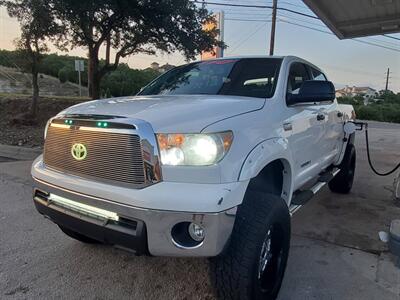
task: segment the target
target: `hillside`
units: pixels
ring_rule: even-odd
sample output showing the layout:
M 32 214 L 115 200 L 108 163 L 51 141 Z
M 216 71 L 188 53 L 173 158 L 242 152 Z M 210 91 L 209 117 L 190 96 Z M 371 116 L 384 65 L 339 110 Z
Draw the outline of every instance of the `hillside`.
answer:
M 54 54 L 44 54 L 41 62 L 39 65 L 39 71 L 43 78 L 40 79 L 43 90 L 43 95 L 49 95 L 74 96 L 78 95 L 78 86 L 76 85 L 78 81 L 78 77 L 74 67 L 75 60 L 84 60 L 85 70 L 82 74 L 82 85 L 87 86 L 87 58 L 64 55 Z M 157 70 L 149 68 L 142 70 L 130 68 L 127 64 L 120 63 L 116 70 L 105 75 L 100 82 L 101 95 L 104 97 L 116 97 L 136 94 L 141 88 L 165 71 L 161 69 Z M 0 50 L 0 65 L 8 69 L 0 69 L 0 92 L 12 91 L 16 90 L 17 93 L 30 93 L 31 88 L 29 75 L 22 74 L 13 68 L 21 69 L 25 62 L 25 58 L 15 51 Z M 58 77 L 69 81 L 65 84 L 58 83 Z M 87 91 L 85 90 L 86 94 L 83 91 L 83 95 L 87 95 Z M 104 63 L 101 59 L 100 66 Z
M 38 110 L 37 123 L 33 125 L 23 125 L 14 122 L 15 117 L 24 113 L 29 110 L 31 102 L 31 95 L 3 94 L 0 93 L 0 126 L 2 129 L 0 132 L 0 144 L 16 145 L 30 147 L 39 147 L 43 145 L 43 137 L 45 124 L 49 118 L 54 116 L 65 108 L 81 102 L 89 100 L 88 98 L 49 96 L 41 96 L 38 105 Z
M 0 93 L 27 94 L 31 94 L 31 74 L 23 73 L 16 69 L 2 66 L 0 66 Z M 39 79 L 40 95 L 43 96 L 73 96 L 71 97 L 79 96 L 79 88 L 77 84 L 69 82 L 64 83 L 60 83 L 59 79 L 54 77 L 43 74 L 40 74 Z M 82 87 L 82 96 L 87 95 L 88 92 L 86 87 Z

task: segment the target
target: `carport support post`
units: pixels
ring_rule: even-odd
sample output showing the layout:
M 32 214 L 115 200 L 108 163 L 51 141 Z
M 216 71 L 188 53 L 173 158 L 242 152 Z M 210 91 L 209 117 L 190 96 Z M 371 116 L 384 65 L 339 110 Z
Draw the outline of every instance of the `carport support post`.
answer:
M 271 57 L 274 53 L 275 35 L 276 22 L 277 12 L 277 0 L 273 0 L 273 4 L 272 21 L 271 31 L 270 44 L 270 51 L 269 55 L 271 55 Z

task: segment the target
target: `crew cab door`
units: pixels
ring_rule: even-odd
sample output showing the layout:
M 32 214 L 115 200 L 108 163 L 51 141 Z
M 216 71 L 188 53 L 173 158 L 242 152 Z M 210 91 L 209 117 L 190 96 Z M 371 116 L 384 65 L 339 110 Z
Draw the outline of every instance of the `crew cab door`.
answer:
M 321 120 L 320 125 L 323 125 L 323 135 L 319 146 L 320 154 L 320 163 L 319 161 L 320 168 L 325 168 L 329 166 L 336 161 L 338 156 L 340 153 L 343 135 L 343 130 L 342 126 L 341 117 L 337 114 L 339 113 L 337 101 L 322 102 L 318 103 L 320 116 L 319 118 L 324 120 Z M 310 70 L 313 80 L 327 81 L 326 76 L 319 70 L 309 65 Z
M 286 105 L 285 117 L 283 123 L 284 134 L 288 140 L 294 162 L 294 172 L 295 176 L 294 181 L 294 188 L 296 189 L 313 179 L 321 172 L 320 165 L 320 161 L 323 156 L 323 144 L 325 141 L 325 124 L 327 120 L 327 115 L 326 107 L 320 105 L 316 103 L 306 103 L 308 104 L 290 105 Z M 304 81 L 313 79 L 310 68 L 305 64 L 300 62 L 295 62 L 290 65 L 287 81 L 287 89 L 286 94 L 291 93 L 298 93 L 301 86 Z

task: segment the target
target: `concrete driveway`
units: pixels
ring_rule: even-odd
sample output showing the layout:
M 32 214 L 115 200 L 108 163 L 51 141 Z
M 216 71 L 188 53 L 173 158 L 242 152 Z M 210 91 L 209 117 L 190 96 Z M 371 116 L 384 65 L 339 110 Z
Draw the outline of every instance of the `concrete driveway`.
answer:
M 31 198 L 30 161 L 15 161 L 2 157 L 0 152 L 0 299 L 62 298 L 105 299 L 214 299 L 208 276 L 207 259 L 190 259 L 137 257 L 125 251 L 106 246 L 96 246 L 82 244 L 67 237 L 52 223 L 35 212 Z M 378 240 L 378 231 L 387 230 L 391 220 L 400 217 L 400 203 L 394 202 L 393 189 L 394 176 L 382 178 L 374 175 L 367 165 L 366 161 L 364 136 L 359 133 L 357 143 L 358 165 L 353 193 L 344 196 L 330 193 L 327 188 L 323 191 L 294 216 L 292 243 L 288 267 L 279 299 L 389 299 L 400 299 L 400 270 L 394 266 L 394 258 L 387 252 L 386 245 Z M 373 158 L 379 169 L 387 169 L 399 161 L 400 137 L 400 126 L 374 122 L 370 129 Z

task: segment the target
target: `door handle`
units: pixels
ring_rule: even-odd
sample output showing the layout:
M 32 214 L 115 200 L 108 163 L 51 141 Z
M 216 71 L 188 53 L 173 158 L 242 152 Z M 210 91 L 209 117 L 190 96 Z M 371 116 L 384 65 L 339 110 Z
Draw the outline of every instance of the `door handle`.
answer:
M 325 119 L 325 115 L 323 114 L 318 114 L 317 116 L 317 120 L 320 121 L 326 120 Z

